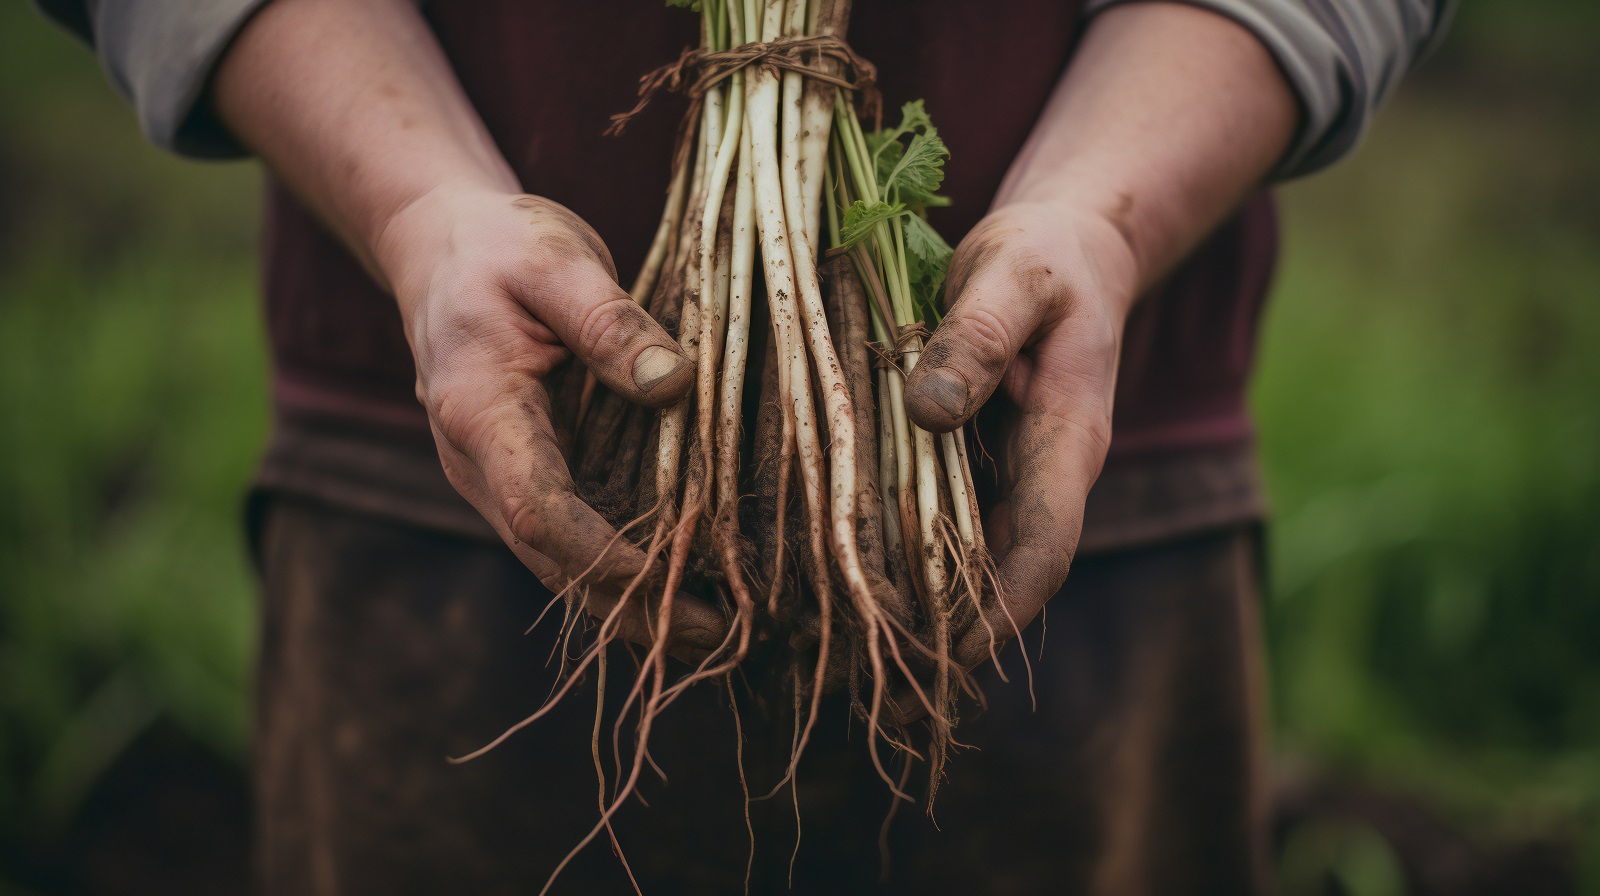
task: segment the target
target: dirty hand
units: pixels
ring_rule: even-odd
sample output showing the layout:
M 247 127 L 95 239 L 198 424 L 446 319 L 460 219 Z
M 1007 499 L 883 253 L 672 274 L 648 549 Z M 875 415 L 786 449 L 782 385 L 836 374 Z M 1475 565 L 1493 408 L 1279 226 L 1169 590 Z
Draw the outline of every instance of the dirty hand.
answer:
M 593 230 L 566 207 L 538 197 L 489 191 L 434 191 L 398 212 L 383 229 L 374 256 L 396 294 L 418 371 L 417 394 L 427 412 L 443 465 L 452 485 L 487 519 L 516 554 L 553 592 L 580 578 L 588 590 L 587 610 L 603 619 L 643 565 L 644 557 L 576 494 L 553 428 L 544 377 L 573 354 L 608 387 L 640 404 L 659 408 L 683 397 L 693 384 L 694 367 L 667 332 L 620 288 L 609 252 Z M 694 662 L 719 644 L 726 629 L 722 614 L 700 601 L 680 595 L 671 629 L 673 655 Z M 620 617 L 619 635 L 642 644 L 651 641 L 642 599 Z
M 987 628 L 981 621 L 955 636 L 953 659 L 966 671 L 990 656 L 989 630 L 1004 639 L 1027 625 L 1064 583 L 1079 538 L 1086 495 L 1101 470 L 1110 439 L 1113 392 L 1124 322 L 1135 291 L 1135 260 L 1119 229 L 1103 217 L 1075 211 L 1062 203 L 1028 202 L 1001 206 L 980 222 L 955 251 L 946 290 L 948 310 L 907 381 L 907 405 L 913 421 L 932 432 L 947 432 L 967 422 L 998 388 L 1005 405 L 997 455 L 1001 473 L 1000 499 L 987 518 L 986 533 L 1004 588 L 1001 605 L 990 611 Z

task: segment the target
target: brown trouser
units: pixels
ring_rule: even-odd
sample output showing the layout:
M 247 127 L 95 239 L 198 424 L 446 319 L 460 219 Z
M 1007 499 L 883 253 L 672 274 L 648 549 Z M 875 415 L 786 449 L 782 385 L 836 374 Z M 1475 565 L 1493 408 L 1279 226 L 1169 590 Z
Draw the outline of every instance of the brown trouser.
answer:
M 989 710 L 966 713 L 957 737 L 976 748 L 957 752 L 935 806 L 937 826 L 916 807 L 903 807 L 891 828 L 889 881 L 880 884 L 879 829 L 891 799 L 868 759 L 862 727 L 835 698 L 801 764 L 797 788 L 803 835 L 792 873 L 796 893 L 1036 894 L 1252 894 L 1264 892 L 1265 828 L 1256 536 L 1241 528 L 1140 549 L 1082 557 L 1048 612 L 1048 639 L 1038 623 L 1027 633 L 1039 710 L 1033 712 L 1015 647 L 1004 656 L 1013 682 L 982 673 Z M 533 893 L 598 817 L 598 791 L 590 749 L 595 707 L 593 676 L 551 714 L 479 760 L 453 767 L 444 758 L 473 750 L 542 704 L 556 676 L 551 654 L 554 620 L 522 634 L 549 596 L 507 550 L 294 499 L 273 497 L 263 504 L 257 547 L 265 582 L 256 766 L 259 873 L 266 894 Z M 629 804 L 615 824 L 624 852 L 647 895 L 743 893 L 749 851 L 727 690 L 705 685 L 689 692 L 658 721 L 651 750 L 670 782 L 647 773 L 642 792 L 649 805 Z M 785 893 L 795 835 L 795 809 L 788 791 L 750 806 L 756 844 L 749 893 Z M 788 754 L 790 708 L 744 708 L 745 766 L 757 796 L 776 783 Z M 607 894 L 632 891 L 603 837 L 566 869 L 552 893 Z M 613 706 L 633 664 L 618 650 L 610 664 Z

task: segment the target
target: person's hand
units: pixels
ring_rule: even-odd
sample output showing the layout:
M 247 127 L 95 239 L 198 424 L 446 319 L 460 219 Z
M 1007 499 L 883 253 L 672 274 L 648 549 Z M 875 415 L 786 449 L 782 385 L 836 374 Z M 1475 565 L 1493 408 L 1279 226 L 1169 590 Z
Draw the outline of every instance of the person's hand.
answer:
M 435 190 L 399 210 L 381 229 L 372 255 L 396 295 L 416 362 L 418 398 L 426 408 L 443 466 L 452 485 L 488 520 L 519 558 L 554 592 L 577 580 L 587 590 L 589 611 L 603 619 L 643 565 L 644 557 L 576 494 L 552 424 L 544 378 L 572 354 L 610 388 L 636 402 L 659 408 L 684 397 L 693 384 L 694 368 L 671 336 L 619 287 L 610 254 L 593 229 L 564 206 L 536 197 L 487 191 Z M 672 655 L 694 662 L 721 643 L 726 625 L 720 611 L 680 594 L 669 633 Z M 647 587 L 636 589 L 619 621 L 623 638 L 648 645 L 652 623 L 645 611 Z
M 1064 582 L 1078 542 L 1086 496 L 1101 469 L 1109 445 L 1113 395 L 1121 338 L 1136 279 L 1134 256 L 1118 227 L 1102 216 L 1075 211 L 1061 203 L 1019 203 L 998 208 L 979 223 L 954 252 L 946 292 L 949 309 L 907 380 L 907 406 L 913 421 L 932 432 L 947 432 L 967 422 L 999 387 L 1004 407 L 997 456 L 1001 473 L 999 500 L 987 517 L 986 533 L 1004 587 L 1003 604 L 955 636 L 952 660 L 967 671 L 990 657 L 990 630 L 1002 641 L 1029 624 Z

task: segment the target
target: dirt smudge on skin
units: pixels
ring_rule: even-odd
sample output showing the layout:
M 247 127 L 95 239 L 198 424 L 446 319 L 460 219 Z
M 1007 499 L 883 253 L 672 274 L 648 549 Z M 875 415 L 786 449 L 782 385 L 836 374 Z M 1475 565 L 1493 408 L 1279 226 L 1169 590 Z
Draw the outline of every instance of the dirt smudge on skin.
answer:
M 597 232 L 578 215 L 559 203 L 541 197 L 525 196 L 512 201 L 513 207 L 531 212 L 530 223 L 537 227 L 550 229 L 541 239 L 569 255 L 587 254 L 600 262 L 613 281 L 618 280 L 618 272 L 608 248 Z
M 1006 228 L 980 223 L 958 246 L 951 261 L 945 284 L 946 305 L 952 308 L 958 303 L 972 274 L 988 267 L 1004 249 L 1007 237 L 1018 232 L 1015 228 Z
M 1086 493 L 1087 485 L 1075 485 L 1069 478 L 1052 469 L 1050 462 L 1063 440 L 1078 436 L 1066 423 L 1037 414 L 1024 414 L 1016 423 L 1008 441 L 1005 460 L 1009 480 L 1016 484 L 1010 496 L 1010 541 L 1006 569 L 1019 598 L 1026 601 L 1053 592 L 1065 578 L 1072 559 L 1072 550 L 1059 550 L 1059 544 L 1076 545 L 1082 522 L 1083 494 L 1071 494 L 1075 490 Z M 1045 546 L 1039 533 L 1050 533 L 1050 546 Z

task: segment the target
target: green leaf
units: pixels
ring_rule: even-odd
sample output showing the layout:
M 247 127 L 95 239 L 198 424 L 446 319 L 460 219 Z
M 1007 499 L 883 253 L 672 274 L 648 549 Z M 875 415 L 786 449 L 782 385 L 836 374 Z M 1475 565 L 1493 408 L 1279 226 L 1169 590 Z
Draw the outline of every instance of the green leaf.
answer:
M 912 255 L 931 262 L 937 261 L 946 266 L 953 252 L 952 248 L 932 226 L 922 216 L 908 215 L 905 224 L 905 233 L 908 252 Z
M 932 128 L 931 118 L 926 111 L 924 101 L 919 99 L 903 104 L 901 111 L 902 115 L 900 124 L 892 129 L 883 129 L 867 135 L 868 148 L 876 154 L 880 149 L 892 143 L 897 143 L 902 136 L 916 133 L 921 130 Z
M 869 236 L 876 225 L 907 213 L 905 206 L 899 203 L 891 204 L 880 201 L 869 203 L 864 200 L 857 200 L 847 211 L 841 224 L 839 237 L 841 246 L 848 247 L 852 246 Z
M 902 116 L 900 124 L 893 128 L 881 129 L 866 135 L 867 146 L 875 162 L 875 170 L 881 182 L 902 156 L 905 148 L 900 139 L 906 135 L 932 129 L 932 122 L 925 109 L 923 100 L 918 99 L 902 105 Z
M 701 10 L 702 5 L 701 0 L 666 0 L 667 7 L 675 7 L 688 9 L 697 12 Z
M 902 133 L 909 133 L 919 129 L 932 129 L 931 118 L 926 110 L 924 100 L 918 99 L 902 104 L 902 120 L 899 128 Z
M 895 132 L 888 129 L 881 129 L 876 131 L 869 132 L 864 135 L 867 147 L 870 154 L 875 157 L 887 146 L 895 142 L 894 138 Z
M 905 203 L 912 211 L 920 212 L 924 207 L 949 205 L 949 200 L 935 194 L 943 180 L 943 164 L 949 153 L 932 122 L 921 99 L 902 105 L 900 123 L 893 128 L 880 130 L 867 136 L 867 144 L 873 161 L 874 173 L 884 195 Z
M 905 145 L 897 141 L 892 141 L 882 146 L 880 150 L 875 154 L 875 170 L 874 175 L 878 184 L 884 184 L 904 156 Z
M 935 130 L 930 127 L 912 138 L 903 155 L 883 181 L 883 188 L 886 195 L 892 190 L 898 190 L 898 198 L 914 203 L 931 204 L 937 201 L 936 194 L 944 179 L 943 164 L 950 154 Z
M 904 275 L 911 291 L 910 301 L 919 319 L 936 323 L 940 317 L 939 302 L 953 252 L 950 247 L 921 215 L 927 207 L 949 205 L 949 200 L 936 194 L 944 179 L 943 166 L 949 154 L 920 99 L 902 105 L 900 124 L 865 136 L 872 164 L 882 195 L 895 202 L 857 203 L 850 209 L 841 228 L 841 242 L 848 246 L 868 237 L 877 223 L 904 217 Z
M 925 219 L 917 215 L 907 213 L 905 225 L 907 275 L 911 285 L 913 302 L 919 309 L 924 320 L 936 322 L 941 318 L 939 298 L 947 275 L 953 250 Z

